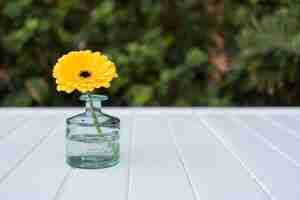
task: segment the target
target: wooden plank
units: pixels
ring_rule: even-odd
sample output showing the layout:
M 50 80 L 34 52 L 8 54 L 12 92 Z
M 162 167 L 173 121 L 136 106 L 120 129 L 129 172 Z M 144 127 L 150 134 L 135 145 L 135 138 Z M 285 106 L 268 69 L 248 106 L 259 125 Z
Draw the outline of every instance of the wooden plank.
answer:
M 273 149 L 268 146 L 258 138 L 253 135 L 249 129 L 236 121 L 231 120 L 229 115 L 207 115 L 200 118 L 217 136 L 221 138 L 226 145 L 231 148 L 241 161 L 253 174 L 259 183 L 269 195 L 271 199 L 279 199 L 300 200 L 300 169 L 294 165 Z
M 199 200 L 222 200 L 226 199 L 261 200 L 266 200 L 270 198 L 267 195 L 252 178 L 239 162 L 207 128 L 194 116 L 174 117 L 170 116 L 170 123 L 173 134 L 174 132 L 176 143 L 178 144 L 178 148 L 194 186 L 197 191 Z
M 274 125 L 281 128 L 284 128 L 286 132 L 287 133 L 294 136 L 295 138 L 300 139 L 300 119 L 299 121 L 300 116 L 298 115 L 290 115 L 284 114 L 286 115 L 279 114 L 281 115 L 266 115 L 265 117 L 273 122 Z
M 65 126 L 64 121 L 61 121 L 58 127 L 51 132 L 51 134 L 43 144 L 37 147 L 37 148 L 25 161 L 20 164 L 16 170 L 12 172 L 10 176 L 0 185 L 0 199 L 35 199 L 52 200 L 55 196 L 58 189 L 61 183 L 68 172 L 69 168 L 65 163 Z
M 281 127 L 277 127 L 273 125 L 270 121 L 264 119 L 256 115 L 239 115 L 235 117 L 237 118 L 249 126 L 249 128 L 253 129 L 253 133 L 262 139 L 268 145 L 288 160 L 299 167 L 300 167 L 300 140 L 294 139 L 296 138 L 289 134 L 286 134 L 286 130 Z
M 300 107 L 214 107 L 216 108 L 210 107 L 194 107 L 190 109 L 192 109 L 194 113 L 203 114 L 251 114 L 280 114 L 289 114 L 287 115 L 294 114 L 300 114 Z
M 121 136 L 120 140 L 121 150 L 121 162 L 115 167 L 97 170 L 90 170 L 74 169 L 71 176 L 68 179 L 64 185 L 57 199 L 66 200 L 64 199 L 80 200 L 84 199 L 95 200 L 101 199 L 112 200 L 126 200 L 128 191 L 128 178 L 129 158 L 130 144 L 131 134 L 132 118 L 129 114 L 120 116 L 121 120 Z
M 13 116 L 9 116 L 1 115 L 0 118 L 1 125 L 0 136 L 0 140 L 4 138 L 6 136 L 12 133 L 17 128 L 23 126 L 26 121 L 25 117 L 21 115 Z
M 129 189 L 128 200 L 165 200 L 169 199 L 176 200 L 194 200 L 195 198 L 187 176 L 178 156 L 168 128 L 167 121 L 162 119 L 160 115 L 152 115 L 150 116 L 139 114 L 135 117 L 135 121 L 133 129 L 133 144 L 130 169 Z
M 35 118 L 29 121 L 23 126 L 18 128 L 12 133 L 6 137 L 0 140 L 0 151 L 4 152 L 0 158 L 0 183 L 27 157 L 30 153 L 34 151 L 35 147 L 42 142 L 56 125 L 58 121 L 58 118 L 41 117 Z

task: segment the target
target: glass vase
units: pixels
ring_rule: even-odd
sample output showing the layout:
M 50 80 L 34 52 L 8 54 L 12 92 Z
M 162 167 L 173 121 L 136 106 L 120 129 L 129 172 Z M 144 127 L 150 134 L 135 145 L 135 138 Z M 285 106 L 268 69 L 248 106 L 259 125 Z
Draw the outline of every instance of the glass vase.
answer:
M 85 112 L 79 114 L 69 118 L 66 121 L 67 125 L 66 138 L 66 160 L 69 165 L 74 168 L 95 169 L 111 167 L 119 163 L 120 152 L 119 143 L 120 120 L 116 117 L 105 114 L 101 111 L 101 102 L 107 100 L 107 96 L 99 95 L 82 95 L 79 100 L 85 101 Z

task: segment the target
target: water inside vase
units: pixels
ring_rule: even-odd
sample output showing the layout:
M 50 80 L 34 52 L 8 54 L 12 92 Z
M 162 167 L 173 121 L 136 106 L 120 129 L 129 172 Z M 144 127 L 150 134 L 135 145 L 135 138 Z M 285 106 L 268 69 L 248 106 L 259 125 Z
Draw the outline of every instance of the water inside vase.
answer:
M 103 168 L 113 166 L 119 162 L 119 148 L 118 137 L 89 134 L 81 134 L 79 135 L 71 135 L 67 137 L 67 161 L 71 166 L 79 168 L 91 168 L 89 169 L 98 168 Z

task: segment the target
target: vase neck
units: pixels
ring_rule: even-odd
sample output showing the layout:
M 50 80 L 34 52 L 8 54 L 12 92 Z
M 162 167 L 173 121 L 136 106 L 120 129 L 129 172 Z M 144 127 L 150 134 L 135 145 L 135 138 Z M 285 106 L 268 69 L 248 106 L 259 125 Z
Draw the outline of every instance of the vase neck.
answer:
M 101 112 L 101 107 L 102 109 L 101 104 L 101 102 L 99 101 L 95 101 L 93 102 L 91 103 L 93 103 L 93 107 L 96 112 Z M 92 108 L 92 106 L 90 101 L 86 101 L 85 104 L 85 111 L 88 113 L 90 113 Z
M 108 99 L 108 97 L 103 95 L 91 95 L 93 94 L 87 95 L 85 94 L 80 96 L 80 100 L 84 101 L 85 103 L 85 110 L 87 113 L 91 113 L 91 110 L 94 109 L 94 111 L 99 112 L 101 112 L 102 106 L 102 101 L 104 101 Z

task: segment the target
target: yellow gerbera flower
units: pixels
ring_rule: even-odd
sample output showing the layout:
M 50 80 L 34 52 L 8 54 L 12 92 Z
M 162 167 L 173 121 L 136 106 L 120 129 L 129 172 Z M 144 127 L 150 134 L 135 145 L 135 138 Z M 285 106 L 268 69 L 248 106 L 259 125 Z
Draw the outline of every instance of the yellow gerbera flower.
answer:
M 108 88 L 112 79 L 118 77 L 116 70 L 115 64 L 112 62 L 104 55 L 99 52 L 93 52 L 89 50 L 85 50 L 83 51 L 73 51 L 59 58 L 53 69 L 53 76 L 56 80 L 57 86 L 57 91 L 64 91 L 70 93 L 76 89 L 82 93 L 91 92 L 97 88 L 103 87 Z

